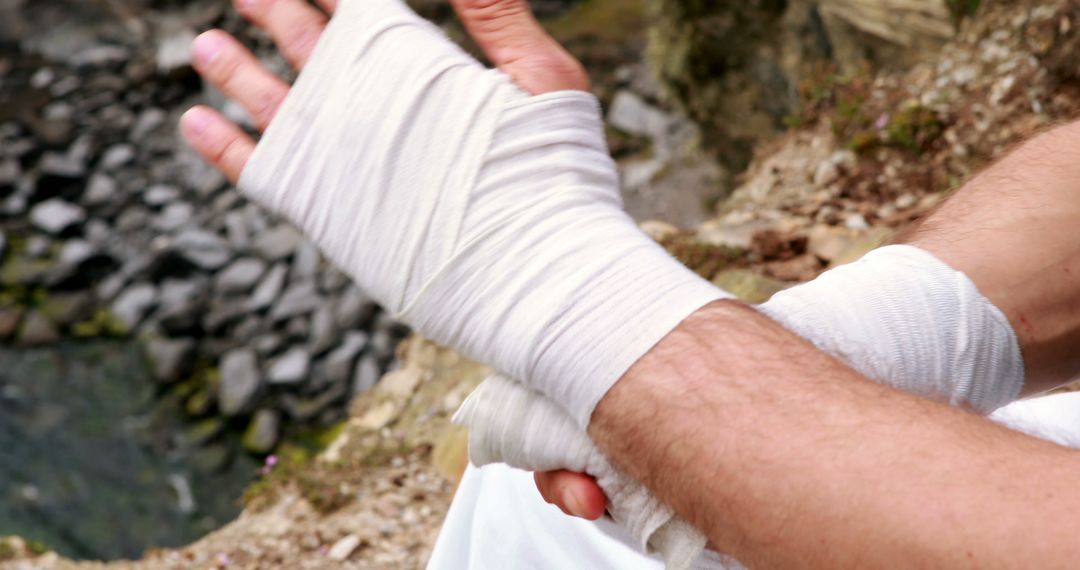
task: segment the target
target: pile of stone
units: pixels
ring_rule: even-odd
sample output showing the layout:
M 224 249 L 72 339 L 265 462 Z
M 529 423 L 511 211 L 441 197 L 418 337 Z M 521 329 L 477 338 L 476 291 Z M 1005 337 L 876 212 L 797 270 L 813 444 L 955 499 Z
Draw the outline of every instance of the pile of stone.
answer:
M 191 71 L 189 46 L 196 30 L 213 23 L 243 31 L 226 10 L 227 2 L 203 0 L 168 13 L 103 14 L 94 6 L 26 6 L 0 39 L 18 46 L 0 56 L 0 327 L 0 341 L 30 347 L 77 338 L 112 336 L 135 338 L 145 346 L 155 380 L 163 386 L 185 385 L 186 408 L 195 416 L 250 420 L 245 443 L 253 452 L 271 451 L 285 422 L 329 422 L 343 417 L 347 398 L 372 386 L 393 363 L 395 347 L 408 331 L 388 317 L 292 227 L 241 197 L 218 173 L 201 162 L 179 139 L 175 127 L 179 114 L 194 103 L 212 101 L 239 119 L 241 114 L 201 84 Z

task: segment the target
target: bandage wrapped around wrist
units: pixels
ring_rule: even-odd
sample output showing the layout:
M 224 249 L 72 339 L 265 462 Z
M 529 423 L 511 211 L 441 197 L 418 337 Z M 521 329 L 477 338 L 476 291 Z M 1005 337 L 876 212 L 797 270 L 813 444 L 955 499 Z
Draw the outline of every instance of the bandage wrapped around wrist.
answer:
M 388 310 L 421 333 L 532 385 L 568 410 L 579 426 L 586 426 L 594 406 L 626 369 L 687 316 L 725 294 L 683 267 L 639 230 L 622 209 L 615 165 L 608 155 L 598 101 L 588 92 L 559 92 L 530 98 L 500 72 L 485 69 L 399 0 L 342 0 L 311 58 L 243 172 L 238 186 L 250 197 L 291 220 Z
M 872 252 L 857 262 L 829 271 L 813 281 L 778 294 L 758 309 L 877 382 L 953 405 L 966 405 L 985 414 L 1015 399 L 1023 385 L 1023 362 L 1015 335 L 1005 316 L 963 275 L 926 252 L 910 246 L 891 246 Z M 593 475 L 608 496 L 610 514 L 644 547 L 662 554 L 670 569 L 682 569 L 701 552 L 705 541 L 670 509 L 654 499 L 643 485 L 615 469 L 593 445 L 584 431 L 568 427 L 560 409 L 542 395 L 497 375 L 485 381 L 464 404 L 454 420 L 470 428 L 469 458 L 478 465 L 499 462 L 530 470 L 568 469 Z M 740 568 L 736 561 L 724 558 L 719 567 Z

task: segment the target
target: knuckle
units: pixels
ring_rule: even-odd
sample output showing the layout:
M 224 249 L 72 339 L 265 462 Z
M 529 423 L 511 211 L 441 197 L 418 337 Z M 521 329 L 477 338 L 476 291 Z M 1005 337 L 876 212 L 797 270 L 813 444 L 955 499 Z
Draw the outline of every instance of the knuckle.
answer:
M 499 30 L 520 20 L 520 18 L 531 14 L 528 4 L 523 0 L 460 0 L 462 15 L 476 25 L 481 27 L 488 31 Z

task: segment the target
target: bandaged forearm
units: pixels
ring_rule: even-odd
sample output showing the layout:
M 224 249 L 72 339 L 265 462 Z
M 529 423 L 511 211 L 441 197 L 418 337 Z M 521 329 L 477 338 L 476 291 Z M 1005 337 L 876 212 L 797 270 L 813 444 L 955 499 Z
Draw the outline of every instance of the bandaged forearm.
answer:
M 758 310 L 875 381 L 903 391 L 953 405 L 964 405 L 985 414 L 1016 400 L 1024 383 L 1024 364 L 1016 335 L 1004 314 L 988 300 L 964 274 L 954 270 L 924 250 L 909 246 L 890 246 L 871 252 L 857 262 L 833 269 L 813 281 L 777 294 Z
M 632 364 L 691 313 L 726 294 L 683 267 L 644 234 L 622 210 L 615 167 L 607 152 L 599 106 L 592 94 L 568 91 L 529 98 L 500 73 L 485 69 L 398 0 L 343 0 L 299 79 L 244 170 L 239 186 L 248 196 L 290 219 L 388 310 L 421 333 L 530 384 L 567 409 L 580 427 L 586 425 L 597 402 Z
M 979 293 L 971 281 L 926 252 L 907 246 L 892 246 L 875 251 L 855 263 L 827 272 L 816 280 L 779 294 L 758 309 L 879 383 L 955 405 L 965 405 L 985 413 L 1014 400 L 1023 384 L 1023 364 L 1016 338 L 1004 315 Z M 662 554 L 669 564 L 695 558 L 701 549 L 697 534 L 680 531 L 669 535 L 659 529 L 686 529 L 688 525 L 652 497 L 643 486 L 614 469 L 582 431 L 565 425 L 561 411 L 543 396 L 497 376 L 485 382 L 464 405 L 456 420 L 470 427 L 470 459 L 479 465 L 500 461 L 527 470 L 567 469 L 592 474 L 607 494 L 612 516 L 641 543 Z M 732 560 L 725 567 L 737 567 Z

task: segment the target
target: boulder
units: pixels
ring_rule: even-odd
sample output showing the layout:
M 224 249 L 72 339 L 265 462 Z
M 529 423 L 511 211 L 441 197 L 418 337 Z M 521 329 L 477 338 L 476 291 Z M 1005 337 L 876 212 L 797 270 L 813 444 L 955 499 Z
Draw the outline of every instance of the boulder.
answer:
M 150 310 L 157 303 L 158 295 L 157 287 L 148 283 L 137 283 L 122 291 L 110 305 L 110 310 L 114 318 L 118 320 L 128 331 L 132 331 L 139 325 Z
M 352 392 L 354 395 L 363 393 L 375 386 L 381 376 L 382 372 L 378 362 L 374 355 L 369 354 L 360 358 L 356 366 L 354 373 L 352 385 Z
M 220 412 L 227 416 L 235 416 L 248 411 L 258 395 L 261 387 L 261 381 L 257 357 L 254 351 L 248 348 L 242 348 L 229 351 L 223 355 L 220 365 L 220 380 L 218 398 Z
M 367 346 L 369 342 L 368 334 L 357 331 L 352 331 L 347 334 L 339 346 L 329 353 L 319 365 L 319 381 L 329 383 L 343 383 L 350 379 L 354 365 L 359 355 Z
M 58 330 L 53 322 L 36 310 L 31 310 L 27 314 L 22 323 L 17 336 L 17 345 L 24 347 L 36 347 L 54 343 L 60 340 L 60 335 Z
M 228 242 L 214 233 L 201 229 L 191 229 L 181 232 L 172 245 L 182 257 L 203 270 L 216 270 L 226 265 L 231 259 L 233 254 Z
M 292 255 L 294 251 L 304 243 L 304 238 L 296 229 L 289 225 L 281 224 L 261 234 L 255 239 L 254 246 L 257 253 L 268 261 L 278 261 Z
M 271 318 L 277 322 L 310 313 L 323 304 L 323 299 L 318 291 L 314 279 L 291 285 L 274 305 L 271 311 Z
M 250 311 L 260 311 L 265 309 L 275 303 L 284 287 L 288 271 L 287 266 L 283 263 L 278 263 L 271 267 L 271 269 L 265 274 L 249 299 L 246 306 Z

